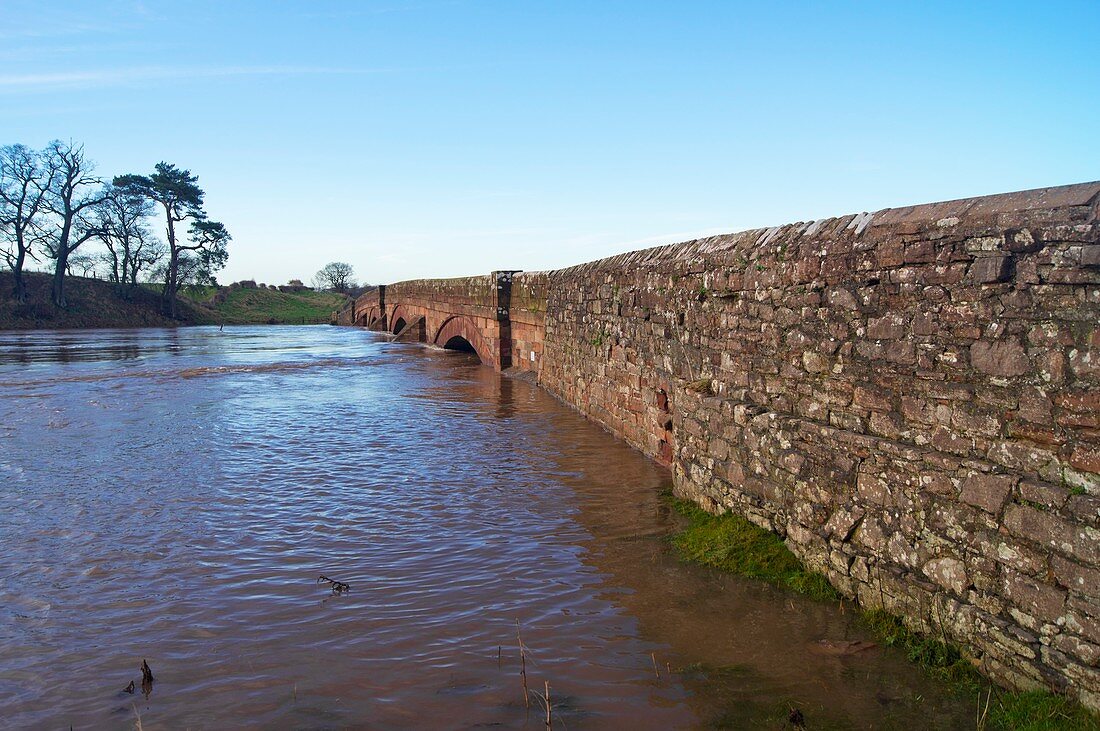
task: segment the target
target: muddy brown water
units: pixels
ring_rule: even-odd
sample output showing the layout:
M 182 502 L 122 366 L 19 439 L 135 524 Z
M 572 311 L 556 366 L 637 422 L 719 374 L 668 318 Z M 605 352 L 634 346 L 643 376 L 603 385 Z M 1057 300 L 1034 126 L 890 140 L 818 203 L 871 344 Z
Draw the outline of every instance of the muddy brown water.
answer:
M 548 681 L 555 729 L 783 728 L 791 708 L 800 708 L 810 728 L 963 728 L 973 724 L 973 700 L 953 697 L 893 650 L 844 644 L 870 640 L 848 607 L 808 600 L 768 586 L 677 561 L 665 541 L 676 520 L 659 498 L 671 475 L 532 385 L 500 377 L 466 355 L 392 344 L 372 332 L 323 327 L 0 333 L 0 726 L 11 728 L 541 728 L 546 723 L 540 693 Z M 525 709 L 516 624 L 524 642 L 531 709 Z M 141 690 L 141 659 L 147 659 L 156 678 L 147 697 Z M 321 573 L 352 585 L 341 595 L 316 582 Z

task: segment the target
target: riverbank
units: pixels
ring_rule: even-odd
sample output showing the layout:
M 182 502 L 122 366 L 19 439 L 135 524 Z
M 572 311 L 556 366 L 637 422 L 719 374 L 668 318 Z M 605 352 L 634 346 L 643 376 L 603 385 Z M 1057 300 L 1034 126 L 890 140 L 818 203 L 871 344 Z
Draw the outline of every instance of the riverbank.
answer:
M 960 649 L 947 642 L 910 629 L 898 618 L 880 609 L 852 609 L 861 612 L 862 622 L 883 646 L 898 648 L 913 662 L 955 691 L 972 695 L 977 699 L 977 728 L 1004 731 L 1043 731 L 1053 729 L 1072 731 L 1100 731 L 1100 718 L 1072 700 L 1046 691 L 1015 692 L 996 687 L 981 675 Z M 778 536 L 733 513 L 715 515 L 705 511 L 695 503 L 666 494 L 665 499 L 683 520 L 682 528 L 670 537 L 670 542 L 679 558 L 722 571 L 760 580 L 821 601 L 844 601 L 823 576 L 807 569 Z
M 338 311 L 350 301 L 346 295 L 333 292 L 320 292 L 308 289 L 293 291 L 281 291 L 272 287 L 234 287 L 209 287 L 190 289 L 183 293 L 184 298 L 207 311 L 220 324 L 326 324 L 331 321 L 333 312 Z
M 312 291 L 284 292 L 268 288 L 256 289 L 204 288 L 184 292 L 180 298 L 179 319 L 168 318 L 161 314 L 159 292 L 151 286 L 121 289 L 111 283 L 100 280 L 74 276 L 65 279 L 69 308 L 57 309 L 50 300 L 51 277 L 47 274 L 27 273 L 28 298 L 25 304 L 19 305 L 10 299 L 13 282 L 9 271 L 0 276 L 0 330 L 162 327 L 217 324 L 318 324 L 330 322 L 332 312 L 343 306 L 347 298 L 337 293 Z
M 56 308 L 51 301 L 51 276 L 41 273 L 26 273 L 27 303 L 19 304 L 12 300 L 13 276 L 9 271 L 0 274 L 0 330 L 63 329 L 157 327 L 210 324 L 214 322 L 213 315 L 193 302 L 181 300 L 179 321 L 161 315 L 159 294 L 143 286 L 121 291 L 114 284 L 100 280 L 75 276 L 66 277 L 65 284 L 69 306 L 64 309 Z

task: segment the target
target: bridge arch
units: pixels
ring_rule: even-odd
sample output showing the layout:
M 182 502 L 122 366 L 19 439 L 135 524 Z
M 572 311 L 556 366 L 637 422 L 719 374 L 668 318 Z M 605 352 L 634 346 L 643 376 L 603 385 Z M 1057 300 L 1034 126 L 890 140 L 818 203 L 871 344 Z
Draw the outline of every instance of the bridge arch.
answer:
M 356 325 L 363 327 L 372 328 L 379 318 L 379 307 L 371 307 L 361 312 L 357 320 Z
M 389 329 L 394 335 L 399 334 L 404 327 L 422 317 L 422 312 L 402 304 L 394 305 L 388 320 Z
M 474 353 L 482 363 L 492 364 L 496 361 L 492 358 L 492 352 L 488 344 L 478 328 L 468 317 L 458 315 L 447 318 L 436 332 L 431 342 L 435 345 L 447 349 L 468 351 Z

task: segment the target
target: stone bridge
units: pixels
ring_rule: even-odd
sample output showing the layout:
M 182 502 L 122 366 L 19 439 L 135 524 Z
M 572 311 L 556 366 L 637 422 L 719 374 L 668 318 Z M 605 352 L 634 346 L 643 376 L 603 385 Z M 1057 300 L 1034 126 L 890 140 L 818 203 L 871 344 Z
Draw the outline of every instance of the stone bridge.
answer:
M 545 281 L 530 273 L 516 286 L 515 271 L 498 271 L 490 275 L 440 280 L 415 280 L 380 286 L 358 298 L 350 311 L 343 313 L 343 323 L 393 333 L 396 341 L 422 343 L 443 348 L 475 353 L 482 363 L 498 370 L 505 370 L 523 364 L 530 368 L 541 354 L 545 288 L 532 292 L 531 281 Z
M 946 635 L 961 644 L 985 673 L 1014 688 L 1054 688 L 1100 710 L 1100 181 L 822 219 L 662 246 L 550 272 L 399 282 L 363 295 L 337 321 L 395 333 L 397 339 L 474 351 L 489 367 L 531 371 L 540 386 L 673 471 L 676 492 L 716 512 L 734 511 L 780 535 L 795 554 L 858 604 L 900 615 L 913 629 Z

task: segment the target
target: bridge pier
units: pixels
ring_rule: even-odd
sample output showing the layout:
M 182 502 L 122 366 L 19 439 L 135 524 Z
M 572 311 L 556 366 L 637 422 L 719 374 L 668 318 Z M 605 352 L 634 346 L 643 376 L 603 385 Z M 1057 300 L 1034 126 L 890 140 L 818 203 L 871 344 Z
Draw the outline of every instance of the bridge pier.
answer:
M 496 350 L 499 354 L 497 365 L 497 370 L 502 370 L 512 367 L 512 345 L 510 305 L 513 275 L 519 270 L 504 270 L 492 272 L 496 282 L 496 315 L 498 332 L 497 337 L 498 341 Z

